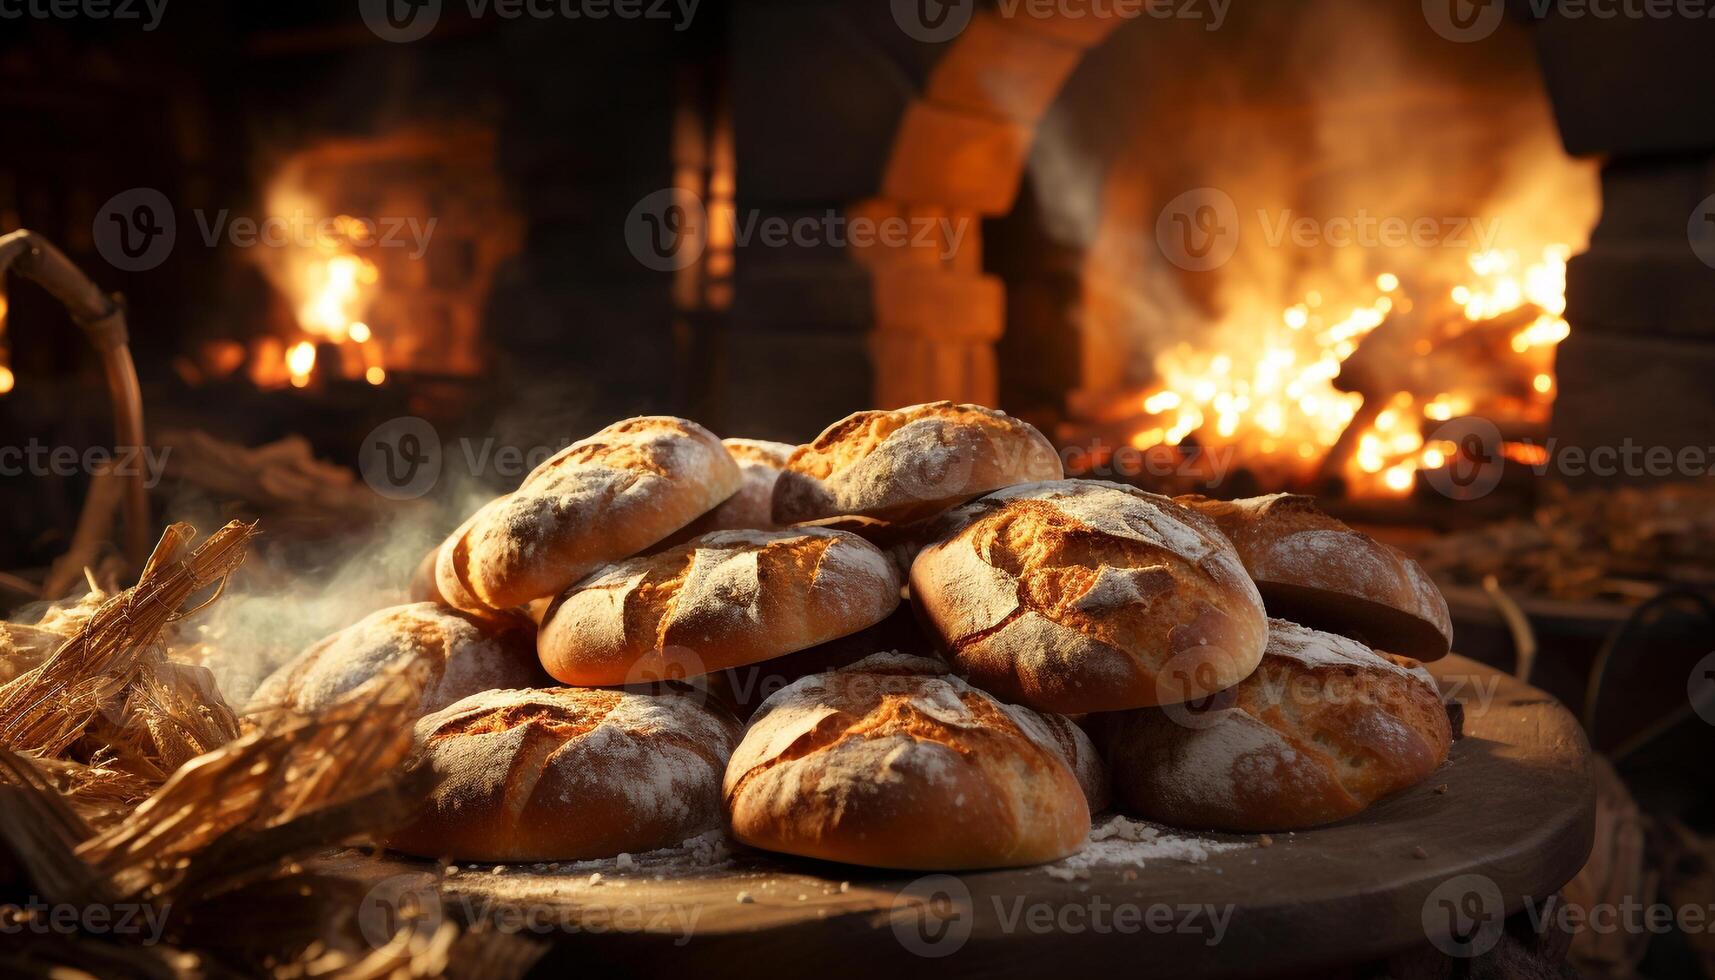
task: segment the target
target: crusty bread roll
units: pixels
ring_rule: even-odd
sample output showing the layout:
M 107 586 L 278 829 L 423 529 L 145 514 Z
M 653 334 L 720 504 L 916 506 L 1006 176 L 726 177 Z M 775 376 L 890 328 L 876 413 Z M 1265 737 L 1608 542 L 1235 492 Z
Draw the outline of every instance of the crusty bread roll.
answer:
M 840 670 L 805 677 L 771 697 L 758 711 L 728 766 L 723 788 L 732 834 L 740 841 L 766 850 L 869 866 L 923 870 L 947 870 L 1025 865 L 1057 860 L 1079 850 L 1089 832 L 1092 806 L 1099 807 L 1107 789 L 1092 744 L 1072 722 L 1001 702 L 944 671 L 935 661 L 882 653 Z
M 1359 812 L 1378 799 L 1421 782 L 1445 760 L 1451 743 L 1450 721 L 1434 679 L 1414 660 L 1383 657 L 1351 639 L 1272 619 L 1269 646 L 1259 669 L 1242 683 L 1204 703 L 1126 712 L 1098 720 L 1120 805 L 1146 818 L 1186 828 L 1254 832 L 1298 829 L 1338 820 Z
M 1445 598 L 1416 561 L 1321 512 L 1312 497 L 1284 494 L 1230 501 L 1218 501 L 1195 496 L 1176 499 L 1212 518 L 1231 541 L 1263 597 L 1270 615 L 1353 638 L 1375 648 L 1423 660 L 1437 660 L 1450 651 L 1452 626 Z
M 1191 700 L 1235 684 L 1256 668 L 1268 635 L 1262 602 L 1229 544 L 1209 520 L 1162 497 L 1113 483 L 1070 480 L 1020 486 L 993 493 L 945 515 L 946 536 L 920 551 L 909 574 L 913 601 L 961 674 L 1005 700 L 1068 714 L 1118 710 Z
M 865 411 L 848 416 L 793 453 L 775 488 L 773 511 L 776 522 L 783 525 L 843 516 L 863 516 L 900 524 L 925 518 L 984 493 L 1015 484 L 1061 478 L 1064 469 L 1052 445 L 1031 425 L 994 409 L 942 401 L 889 411 Z
M 534 655 L 533 631 L 523 619 L 504 624 L 461 614 L 427 601 L 382 609 L 308 647 L 268 677 L 251 697 L 246 710 L 252 713 L 281 708 L 310 713 L 322 711 L 365 682 L 400 663 L 421 664 L 423 686 L 419 712 L 429 714 L 472 694 L 500 687 L 534 686 L 548 681 Z
M 786 462 L 796 447 L 784 443 L 728 437 L 721 442 L 739 466 L 742 482 L 738 491 L 714 508 L 664 540 L 657 548 L 678 544 L 697 536 L 719 530 L 773 530 L 779 526 L 772 519 L 772 503 L 775 485 Z
M 712 434 L 695 423 L 673 417 L 638 417 L 615 423 L 557 453 L 534 469 L 515 492 L 484 505 L 443 545 L 437 563 L 437 582 L 443 596 L 459 609 L 472 603 L 495 610 L 513 607 L 558 592 L 606 563 L 631 556 L 668 536 L 731 496 L 741 483 L 738 464 Z
M 848 533 L 810 528 L 779 531 L 720 531 L 665 550 L 613 564 L 571 587 L 552 604 L 542 619 L 537 648 L 543 665 L 551 675 L 567 684 L 602 686 L 694 677 L 708 672 L 776 657 L 863 629 L 884 619 L 900 602 L 900 579 L 894 565 L 868 542 Z
M 698 698 L 679 693 L 643 694 L 591 689 L 549 688 L 532 690 L 496 690 L 474 695 L 421 720 L 415 728 L 424 761 L 440 779 L 419 814 L 385 841 L 391 848 L 420 856 L 486 861 L 580 860 L 670 846 L 721 825 L 720 778 L 739 733 L 736 721 Z

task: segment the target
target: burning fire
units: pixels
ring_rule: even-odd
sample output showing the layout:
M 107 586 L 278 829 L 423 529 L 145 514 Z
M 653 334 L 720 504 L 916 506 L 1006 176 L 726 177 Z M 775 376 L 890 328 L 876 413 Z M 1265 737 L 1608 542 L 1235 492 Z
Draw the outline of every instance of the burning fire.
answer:
M 1302 485 L 1315 475 L 1342 477 L 1353 494 L 1404 495 L 1413 489 L 1418 471 L 1445 466 L 1455 448 L 1424 439 L 1440 423 L 1478 410 L 1497 418 L 1541 422 L 1554 396 L 1553 349 L 1569 332 L 1564 314 L 1565 270 L 1571 248 L 1554 244 L 1535 254 L 1495 249 L 1470 254 L 1465 279 L 1450 288 L 1406 283 L 1394 272 L 1379 274 L 1357 303 L 1335 304 L 1314 290 L 1256 331 L 1253 343 L 1209 350 L 1182 343 L 1156 356 L 1156 383 L 1138 396 L 1145 420 L 1129 441 L 1138 449 L 1187 445 L 1232 450 L 1270 483 Z M 1449 357 L 1503 362 L 1487 381 L 1446 391 L 1436 385 L 1461 373 L 1417 370 Z
M 289 301 L 297 335 L 285 337 L 283 345 L 273 338 L 261 338 L 252 346 L 249 374 L 262 387 L 306 387 L 318 373 L 363 379 L 377 386 L 386 379 L 379 342 L 365 318 L 379 291 L 379 267 L 361 252 L 376 244 L 374 224 L 342 213 L 329 219 L 318 195 L 304 187 L 302 168 L 288 163 L 271 182 L 265 201 L 273 219 L 294 231 L 285 244 L 257 250 L 264 272 Z M 330 357 L 328 344 L 338 356 Z

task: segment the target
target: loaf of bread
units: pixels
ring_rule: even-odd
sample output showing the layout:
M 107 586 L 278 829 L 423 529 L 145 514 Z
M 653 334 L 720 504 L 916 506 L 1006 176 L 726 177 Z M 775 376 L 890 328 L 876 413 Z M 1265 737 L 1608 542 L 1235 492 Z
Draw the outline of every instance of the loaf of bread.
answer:
M 542 664 L 552 676 L 567 684 L 599 686 L 684 678 L 785 655 L 878 623 L 899 605 L 901 581 L 893 564 L 867 541 L 843 532 L 807 528 L 778 531 L 720 531 L 667 549 L 613 564 L 571 587 L 552 604 L 542 619 L 538 647 Z
M 421 720 L 415 729 L 423 760 L 439 778 L 422 810 L 385 841 L 393 849 L 426 857 L 484 861 L 545 861 L 599 858 L 672 846 L 721 825 L 720 778 L 739 733 L 736 721 L 698 698 L 679 693 L 643 694 L 591 689 L 549 688 L 532 690 L 496 690 L 474 695 Z
M 775 488 L 774 519 L 783 525 L 843 516 L 863 516 L 899 524 L 922 519 L 992 490 L 1020 483 L 1058 479 L 1063 475 L 1062 464 L 1052 445 L 1031 425 L 993 409 L 943 401 L 888 411 L 865 411 L 848 416 L 793 453 Z
M 950 675 L 937 662 L 882 653 L 840 670 L 805 677 L 771 697 L 758 711 L 727 768 L 723 790 L 732 833 L 740 841 L 765 850 L 868 866 L 920 870 L 949 870 L 1026 865 L 1058 860 L 1080 849 L 1089 833 L 1091 809 L 1102 805 L 1106 785 L 1092 745 L 1071 722 L 1003 703 Z
M 946 514 L 944 535 L 918 555 L 909 574 L 913 600 L 960 674 L 1005 700 L 1067 714 L 1118 710 L 1192 700 L 1231 686 L 1250 674 L 1262 656 L 1268 633 L 1262 602 L 1230 545 L 1209 520 L 1162 497 L 1119 484 L 1072 480 L 1017 486 L 994 493 Z
M 721 503 L 738 490 L 741 480 L 738 464 L 713 435 L 693 422 L 671 417 L 639 417 L 616 423 L 560 451 L 531 472 L 516 491 L 482 507 L 442 545 L 435 574 L 441 594 L 457 608 L 503 609 L 555 594 L 601 566 L 635 554 L 660 541 Z
M 775 486 L 787 460 L 797 447 L 783 443 L 728 437 L 721 442 L 739 466 L 742 480 L 739 490 L 716 507 L 666 539 L 655 548 L 673 545 L 717 530 L 772 530 L 778 527 L 772 516 L 772 503 Z
M 1212 518 L 1231 541 L 1263 597 L 1270 615 L 1353 638 L 1374 648 L 1422 660 L 1434 660 L 1446 655 L 1451 647 L 1452 628 L 1448 607 L 1438 588 L 1414 560 L 1321 512 L 1312 497 L 1284 494 L 1220 502 L 1201 497 L 1180 497 L 1178 501 Z
M 1203 703 L 1125 712 L 1098 720 L 1117 798 L 1124 809 L 1148 819 L 1191 829 L 1255 832 L 1299 829 L 1350 817 L 1381 798 L 1419 783 L 1444 762 L 1452 742 L 1449 718 L 1434 680 L 1416 661 L 1381 656 L 1353 640 L 1272 619 L 1268 649 L 1258 670 L 1243 682 Z
M 531 686 L 549 682 L 535 656 L 533 629 L 521 618 L 504 627 L 494 621 L 482 620 L 427 602 L 384 608 L 314 644 L 270 675 L 251 697 L 246 711 L 256 713 L 280 708 L 309 713 L 322 711 L 370 679 L 401 664 L 419 665 L 422 689 L 419 713 L 429 714 L 469 695 L 499 687 Z

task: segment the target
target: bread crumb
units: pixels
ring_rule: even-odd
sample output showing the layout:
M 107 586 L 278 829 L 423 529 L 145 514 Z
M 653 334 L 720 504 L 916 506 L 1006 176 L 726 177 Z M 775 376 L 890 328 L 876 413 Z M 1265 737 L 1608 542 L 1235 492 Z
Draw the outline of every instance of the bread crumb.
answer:
M 506 870 L 508 866 L 501 864 L 497 864 L 492 867 L 491 872 L 493 874 L 503 874 Z
M 1266 834 L 1262 834 L 1258 840 L 1258 846 L 1262 848 L 1268 848 L 1272 846 L 1274 842 L 1272 837 Z
M 737 904 L 754 904 L 755 899 L 749 891 L 740 891 L 736 897 Z
M 843 894 L 850 891 L 850 881 L 841 881 L 838 887 L 838 891 Z
M 603 885 L 605 881 L 603 874 L 598 872 L 590 874 L 588 881 L 589 887 L 598 887 Z

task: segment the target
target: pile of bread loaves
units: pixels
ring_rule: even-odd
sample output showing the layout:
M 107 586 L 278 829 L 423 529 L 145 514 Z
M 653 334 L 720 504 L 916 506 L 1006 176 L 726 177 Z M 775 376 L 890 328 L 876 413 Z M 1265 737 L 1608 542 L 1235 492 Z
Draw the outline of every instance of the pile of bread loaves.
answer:
M 1445 601 L 1413 562 L 1290 495 L 1229 502 L 1160 496 L 1115 483 L 1065 479 L 1056 451 L 1033 427 L 996 410 L 944 402 L 849 416 L 805 446 L 725 440 L 677 417 L 629 418 L 568 447 L 534 470 L 516 491 L 484 505 L 424 561 L 409 605 L 385 609 L 312 647 L 268 679 L 251 704 L 315 710 L 403 659 L 427 665 L 417 736 L 422 760 L 440 776 L 431 799 L 388 843 L 404 853 L 492 861 L 576 860 L 661 848 L 720 826 L 754 848 L 885 868 L 960 869 L 1046 863 L 1078 851 L 1109 796 L 1125 812 L 1183 828 L 1248 832 L 1302 828 L 1347 817 L 1429 775 L 1447 757 L 1453 728 L 1435 682 L 1417 661 L 1446 655 L 1451 634 Z

